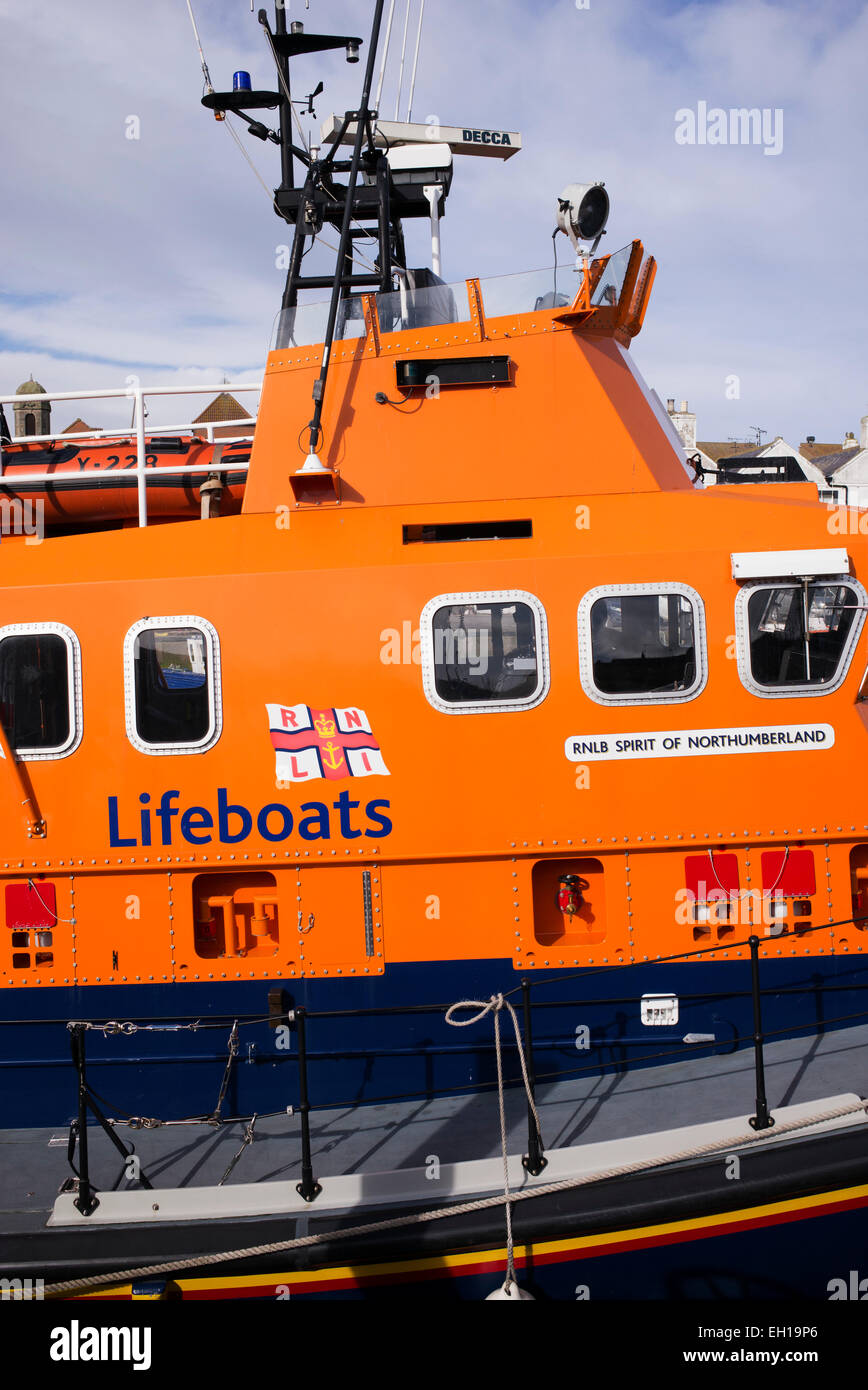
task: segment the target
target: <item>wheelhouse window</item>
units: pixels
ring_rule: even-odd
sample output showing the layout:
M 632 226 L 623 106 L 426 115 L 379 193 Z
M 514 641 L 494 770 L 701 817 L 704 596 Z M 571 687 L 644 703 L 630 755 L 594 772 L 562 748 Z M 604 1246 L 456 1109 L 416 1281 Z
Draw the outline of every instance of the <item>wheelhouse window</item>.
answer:
M 80 739 L 80 683 L 77 639 L 70 630 L 58 624 L 19 624 L 0 629 L 0 716 L 10 747 L 21 756 L 30 759 L 61 757 L 72 751 Z
M 580 675 L 585 692 L 599 704 L 668 703 L 694 698 L 702 689 L 706 680 L 704 622 L 701 600 L 694 590 L 681 583 L 598 587 L 583 598 L 579 610 Z
M 548 682 L 548 660 L 544 610 L 535 596 L 517 591 L 502 592 L 445 594 L 431 601 L 423 611 L 421 624 L 423 677 L 426 696 L 436 708 L 449 713 L 487 712 L 531 708 L 544 698 Z
M 127 732 L 134 745 L 141 751 L 150 753 L 199 752 L 213 745 L 220 733 L 219 664 L 216 632 L 210 624 L 199 618 L 142 620 L 128 633 L 125 645 L 127 700 Z
M 800 582 L 746 585 L 737 598 L 739 671 L 744 684 L 755 693 L 782 696 L 800 693 L 825 694 L 837 688 L 844 679 L 864 618 L 867 595 L 856 581 L 839 579 L 807 580 Z

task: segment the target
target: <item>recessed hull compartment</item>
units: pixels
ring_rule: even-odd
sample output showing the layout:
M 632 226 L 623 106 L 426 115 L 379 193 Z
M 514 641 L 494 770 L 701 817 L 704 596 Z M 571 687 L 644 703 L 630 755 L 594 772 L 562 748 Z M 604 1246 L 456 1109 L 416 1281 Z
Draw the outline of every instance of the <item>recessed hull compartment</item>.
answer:
M 602 862 L 592 858 L 539 861 L 532 870 L 534 936 L 541 945 L 592 945 L 605 941 L 606 933 L 604 874 Z M 577 879 L 582 902 L 575 913 L 563 912 L 558 904 L 559 886 L 562 879 L 569 876 Z

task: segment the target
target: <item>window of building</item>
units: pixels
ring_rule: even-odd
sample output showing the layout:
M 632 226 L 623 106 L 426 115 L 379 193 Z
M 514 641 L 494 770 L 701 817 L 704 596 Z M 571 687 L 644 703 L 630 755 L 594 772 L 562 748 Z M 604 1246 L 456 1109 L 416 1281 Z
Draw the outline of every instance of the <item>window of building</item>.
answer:
M 580 675 L 584 691 L 599 704 L 670 703 L 694 698 L 706 684 L 705 638 L 703 606 L 697 593 L 686 585 L 675 583 L 601 586 L 586 594 L 579 607 Z
M 129 631 L 125 643 L 125 673 L 127 730 L 130 740 L 140 751 L 151 753 L 202 752 L 213 745 L 220 735 L 219 652 L 217 634 L 211 624 L 196 616 L 142 620 Z
M 736 599 L 738 668 L 743 683 L 757 695 L 825 694 L 839 687 L 845 676 L 861 629 L 868 597 L 859 583 L 846 578 L 751 584 L 743 587 Z
M 548 685 L 548 660 L 545 613 L 538 599 L 521 591 L 444 594 L 430 601 L 423 611 L 421 624 L 423 680 L 426 697 L 437 708 L 450 714 L 532 708 L 544 698 Z
M 72 631 L 59 623 L 17 624 L 0 628 L 0 714 L 9 744 L 16 753 L 28 760 L 56 758 L 67 755 L 77 746 L 81 735 L 80 663 L 78 641 Z

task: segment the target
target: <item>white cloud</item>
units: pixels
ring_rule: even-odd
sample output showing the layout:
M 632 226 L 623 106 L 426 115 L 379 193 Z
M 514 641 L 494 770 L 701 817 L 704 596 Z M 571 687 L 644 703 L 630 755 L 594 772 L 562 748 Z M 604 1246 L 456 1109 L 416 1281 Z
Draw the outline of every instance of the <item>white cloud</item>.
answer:
M 550 264 L 554 197 L 571 178 L 604 177 L 613 200 L 609 250 L 639 234 L 660 263 L 655 296 L 634 354 L 661 396 L 689 397 L 703 437 L 745 436 L 754 423 L 796 441 L 809 432 L 835 441 L 868 407 L 862 342 L 868 273 L 862 244 L 868 194 L 861 172 L 868 107 L 863 58 L 868 48 L 868 3 L 716 0 L 680 5 L 667 0 L 591 0 L 587 11 L 566 0 L 428 0 L 414 115 L 521 128 L 526 148 L 510 162 L 460 160 L 443 233 L 447 276 L 500 274 Z M 289 235 L 223 126 L 200 107 L 201 72 L 183 0 L 150 0 L 146 7 L 80 0 L 73 6 L 55 5 L 39 33 L 26 6 L 3 4 L 4 214 L 0 256 L 0 365 L 4 391 L 33 371 L 51 388 L 120 384 L 129 371 L 153 381 L 260 371 L 282 287 L 274 250 Z M 712 105 L 782 108 L 785 140 L 780 157 L 764 157 L 760 147 L 680 147 L 674 140 L 675 112 L 703 100 Z M 229 86 L 234 68 L 249 68 L 255 85 L 273 85 L 263 33 L 243 0 L 193 0 L 215 86 Z M 297 69 L 297 95 L 326 80 L 319 116 L 355 102 L 363 71 L 337 56 L 312 57 Z M 368 33 L 370 4 L 294 0 L 289 13 L 312 29 Z M 246 138 L 245 145 L 269 184 L 277 179 L 276 149 Z M 397 58 L 394 38 L 383 110 L 393 115 Z M 734 372 L 742 378 L 742 400 L 726 401 L 722 379 Z M 417 264 L 426 259 L 419 227 L 409 237 Z M 130 115 L 141 121 L 141 139 L 124 138 Z

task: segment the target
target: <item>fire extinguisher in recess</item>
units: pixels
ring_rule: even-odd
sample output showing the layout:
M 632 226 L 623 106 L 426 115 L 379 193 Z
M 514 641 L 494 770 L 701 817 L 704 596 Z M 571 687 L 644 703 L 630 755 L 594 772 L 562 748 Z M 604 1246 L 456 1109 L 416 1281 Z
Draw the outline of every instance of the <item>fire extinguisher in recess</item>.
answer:
M 557 905 L 561 913 L 567 915 L 570 919 L 580 911 L 584 904 L 579 878 L 575 875 L 567 874 L 561 876 L 558 882 Z

